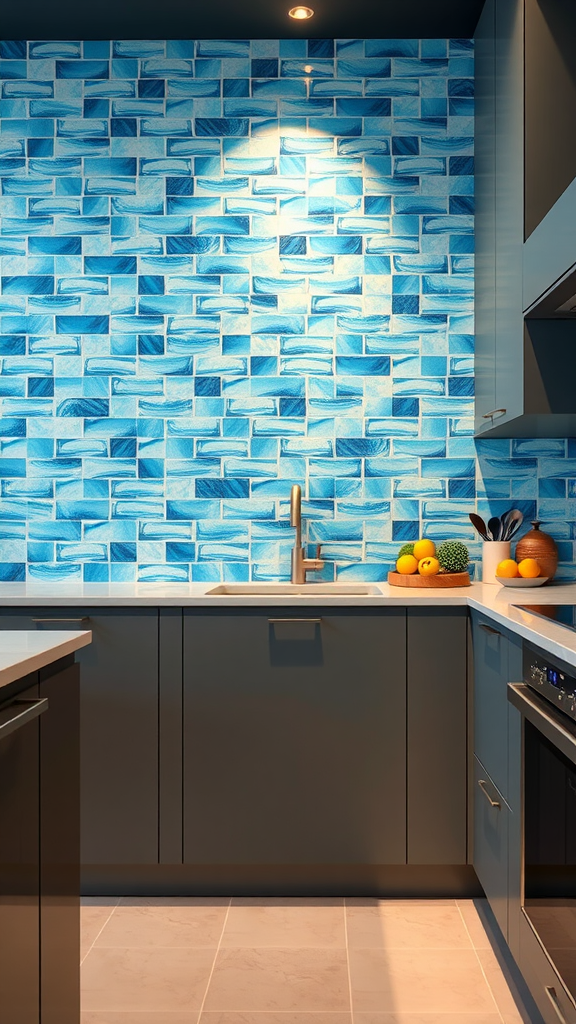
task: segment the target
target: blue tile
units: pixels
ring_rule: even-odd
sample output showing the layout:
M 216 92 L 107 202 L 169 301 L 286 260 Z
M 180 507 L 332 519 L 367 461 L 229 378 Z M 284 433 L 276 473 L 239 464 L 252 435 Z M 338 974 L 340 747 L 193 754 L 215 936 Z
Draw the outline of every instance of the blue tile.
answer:
M 468 537 L 467 511 L 476 501 L 511 504 L 511 482 L 526 514 L 544 513 L 567 538 L 576 534 L 568 507 L 576 448 L 565 441 L 478 442 L 478 485 L 471 439 L 473 234 L 472 43 L 468 40 L 268 40 L 34 41 L 28 80 L 25 45 L 0 41 L 2 224 L 2 336 L 2 522 L 6 531 L 27 521 L 32 578 L 131 581 L 275 578 L 286 540 L 287 487 L 292 480 L 310 479 L 306 514 L 330 542 L 328 573 L 351 579 L 385 579 L 401 538 L 420 535 L 424 521 L 441 534 Z M 4 566 L 23 566 L 26 550 L 1 548 Z M 137 537 L 158 545 L 153 557 L 138 557 Z M 61 424 L 55 441 L 40 425 L 56 413 Z M 262 149 L 273 136 L 279 141 L 279 158 Z M 367 539 L 376 526 L 394 540 Z M 248 524 L 264 532 L 248 544 Z M 448 112 L 460 118 L 459 128 L 447 122 Z

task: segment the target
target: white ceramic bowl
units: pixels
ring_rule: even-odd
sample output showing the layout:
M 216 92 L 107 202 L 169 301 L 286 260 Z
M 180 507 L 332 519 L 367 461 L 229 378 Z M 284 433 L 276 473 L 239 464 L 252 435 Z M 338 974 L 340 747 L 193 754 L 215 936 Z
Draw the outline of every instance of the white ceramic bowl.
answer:
M 522 578 L 520 577 L 507 578 L 496 576 L 497 581 L 503 586 L 513 588 L 536 587 L 543 585 L 548 581 L 549 577 Z

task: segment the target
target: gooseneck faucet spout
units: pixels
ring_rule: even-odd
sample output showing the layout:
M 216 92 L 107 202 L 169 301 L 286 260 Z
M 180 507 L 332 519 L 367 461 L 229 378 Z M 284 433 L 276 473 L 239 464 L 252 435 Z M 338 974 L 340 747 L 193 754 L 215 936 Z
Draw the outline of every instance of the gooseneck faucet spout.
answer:
M 322 569 L 325 563 L 320 557 L 321 545 L 317 544 L 316 558 L 312 559 L 305 558 L 302 543 L 301 520 L 301 486 L 296 484 L 291 487 L 290 504 L 290 525 L 296 529 L 295 543 L 291 555 L 291 583 L 296 584 L 306 583 L 306 574 L 310 571 L 318 571 Z

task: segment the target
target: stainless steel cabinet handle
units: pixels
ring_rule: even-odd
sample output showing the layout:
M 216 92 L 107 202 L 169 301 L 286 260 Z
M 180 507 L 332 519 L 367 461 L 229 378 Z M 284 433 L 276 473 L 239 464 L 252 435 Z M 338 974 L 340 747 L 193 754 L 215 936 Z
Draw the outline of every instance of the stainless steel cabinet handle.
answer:
M 569 1024 L 563 1012 L 558 999 L 555 988 L 552 986 L 546 986 L 545 991 L 550 1001 L 558 1019 L 563 1024 Z
M 268 620 L 269 624 L 288 623 L 296 623 L 317 624 L 321 624 L 323 618 L 269 618 Z
M 3 739 L 29 722 L 38 717 L 48 709 L 48 698 L 42 698 L 40 699 L 19 699 L 10 704 L 7 708 L 0 710 L 0 739 Z
M 491 419 L 493 420 L 496 416 L 500 416 L 506 414 L 506 408 L 499 408 L 482 415 L 486 419 Z
M 485 623 L 479 623 L 479 627 L 484 631 L 492 635 L 500 636 L 502 635 L 500 631 L 492 627 Z
M 42 617 L 32 618 L 32 621 L 36 623 L 51 623 L 55 622 L 70 623 L 80 623 L 90 621 L 90 616 L 84 616 L 75 618 L 65 617 Z
M 487 788 L 487 784 L 485 780 L 478 780 L 478 784 L 481 790 L 489 802 L 491 807 L 500 809 L 501 805 L 499 801 L 494 801 L 490 795 Z

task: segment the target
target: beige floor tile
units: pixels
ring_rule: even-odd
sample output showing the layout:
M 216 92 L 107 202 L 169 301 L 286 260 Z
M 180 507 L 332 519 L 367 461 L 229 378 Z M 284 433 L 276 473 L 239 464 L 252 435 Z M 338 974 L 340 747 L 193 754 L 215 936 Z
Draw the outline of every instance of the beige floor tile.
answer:
M 483 976 L 474 951 L 469 949 L 436 950 L 393 949 L 386 951 L 378 949 L 349 949 L 353 1008 L 355 1013 L 371 1011 L 402 1011 L 406 1013 L 432 1012 L 439 1013 L 493 1013 L 497 1010 L 490 990 Z
M 86 957 L 82 969 L 82 1012 L 109 1010 L 129 1012 L 190 1012 L 200 1009 L 214 960 L 215 949 L 165 948 L 124 949 L 93 947 Z
M 492 948 L 491 942 L 485 927 L 479 910 L 488 905 L 486 899 L 479 899 L 475 900 L 458 900 L 458 906 L 461 913 L 467 930 L 470 936 L 473 946 L 478 949 L 483 948 L 489 949 Z
M 95 1012 L 81 1013 L 81 1024 L 198 1024 L 198 1011 L 190 1014 L 170 1013 L 165 1011 L 149 1013 L 109 1012 Z
M 351 1024 L 351 1013 L 280 1012 L 251 1012 L 214 1012 L 202 1013 L 199 1024 Z
M 506 1013 L 512 1016 L 519 1013 L 518 1007 L 506 978 L 495 954 L 492 949 L 478 949 L 477 954 L 499 1010 L 502 1015 Z
M 300 949 L 229 949 L 219 950 L 204 1007 L 204 1011 L 292 1011 L 296 1010 L 317 1011 L 350 1010 L 346 951 L 316 948 Z
M 388 1013 L 355 1013 L 354 1018 L 355 1024 L 502 1024 L 502 1019 L 499 1013 L 443 1013 L 404 1013 L 399 1011 Z
M 83 905 L 81 907 L 80 919 L 81 925 L 81 951 L 83 956 L 88 951 L 111 916 L 118 901 L 114 900 L 106 904 L 102 902 Z
M 345 948 L 344 900 L 312 899 L 246 899 L 234 898 L 232 902 L 222 937 L 222 947 L 293 947 L 297 948 L 310 947 Z
M 401 901 L 374 900 L 354 903 L 348 900 L 346 910 L 348 941 L 350 948 L 362 947 L 438 949 L 471 948 L 471 942 L 456 903 L 452 901 L 436 905 L 430 902 L 405 900 Z
M 164 947 L 168 946 L 191 947 L 218 947 L 229 903 L 229 900 L 195 898 L 181 899 L 139 899 L 123 899 L 96 940 L 96 947 L 143 947 L 147 946 Z

